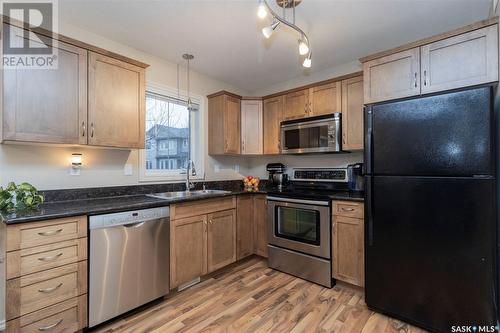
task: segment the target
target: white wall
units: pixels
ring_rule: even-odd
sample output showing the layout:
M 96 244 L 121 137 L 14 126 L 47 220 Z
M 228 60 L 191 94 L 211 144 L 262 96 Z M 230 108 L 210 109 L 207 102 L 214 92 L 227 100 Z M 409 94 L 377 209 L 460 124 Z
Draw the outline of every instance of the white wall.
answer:
M 360 62 L 356 60 L 351 62 L 319 71 L 313 72 L 299 76 L 290 80 L 274 85 L 262 88 L 252 92 L 252 96 L 263 96 L 309 84 L 325 80 L 360 71 L 363 69 Z
M 123 150 L 74 147 L 37 146 L 4 144 L 0 146 L 0 186 L 12 181 L 18 182 L 28 181 L 40 189 L 80 188 L 78 187 L 131 185 L 139 183 L 138 168 L 138 150 Z M 150 64 L 146 74 L 146 80 L 175 88 L 177 84 L 177 64 L 169 62 L 100 36 L 77 28 L 60 21 L 60 33 L 74 38 L 141 61 Z M 237 179 L 248 172 L 246 168 L 246 161 L 235 157 L 212 158 L 207 155 L 207 132 L 203 133 L 205 150 L 205 171 L 207 180 L 232 179 Z M 195 94 L 203 96 L 223 89 L 242 95 L 249 95 L 245 91 L 198 73 L 191 72 L 191 91 Z M 80 176 L 69 176 L 69 159 L 72 152 L 82 152 L 84 164 Z M 132 176 L 125 176 L 123 170 L 125 164 L 130 164 L 134 167 Z M 230 170 L 236 163 L 241 165 L 240 174 Z M 185 87 L 185 72 L 181 72 L 181 89 Z M 221 172 L 214 172 L 215 164 L 220 166 Z M 203 129 L 207 129 L 207 117 L 205 116 Z

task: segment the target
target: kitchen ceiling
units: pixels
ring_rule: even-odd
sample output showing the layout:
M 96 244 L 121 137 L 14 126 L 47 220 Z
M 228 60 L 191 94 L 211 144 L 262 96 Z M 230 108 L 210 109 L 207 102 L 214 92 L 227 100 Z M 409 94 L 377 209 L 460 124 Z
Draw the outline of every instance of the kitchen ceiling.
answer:
M 269 40 L 264 39 L 260 30 L 270 21 L 257 19 L 258 0 L 223 1 L 159 0 L 63 0 L 59 2 L 60 19 L 70 24 L 173 62 L 179 62 L 182 54 L 188 52 L 196 55 L 191 68 L 200 72 L 249 92 L 309 73 L 302 67 L 298 53 L 297 36 L 292 30 L 280 27 Z M 314 72 L 349 62 L 371 53 L 462 26 L 488 17 L 492 0 L 304 0 L 296 10 L 297 22 L 310 37 L 313 54 L 313 65 L 309 72 Z M 274 9 L 279 10 L 274 1 L 268 0 Z

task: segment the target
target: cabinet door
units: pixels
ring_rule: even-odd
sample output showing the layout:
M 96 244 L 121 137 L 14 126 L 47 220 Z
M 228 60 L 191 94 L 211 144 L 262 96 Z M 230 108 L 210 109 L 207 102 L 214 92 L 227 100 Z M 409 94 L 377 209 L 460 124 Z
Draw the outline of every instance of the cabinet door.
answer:
M 145 96 L 144 69 L 110 57 L 90 52 L 89 63 L 89 85 L 88 89 L 89 99 L 89 145 L 128 148 L 144 148 L 145 113 L 144 115 Z
M 225 149 L 225 153 L 230 154 L 240 154 L 240 130 L 241 122 L 240 101 L 239 99 L 231 96 L 226 96 L 226 100 L 224 112 L 224 129 Z
M 308 97 L 309 93 L 309 89 L 305 89 L 303 90 L 287 94 L 285 97 L 284 114 L 284 120 L 289 120 L 303 118 L 309 116 L 309 101 Z
M 491 26 L 422 46 L 421 50 L 422 64 L 422 93 L 428 93 L 475 85 L 492 82 L 498 80 L 498 25 Z
M 253 243 L 254 221 L 254 216 L 253 212 L 254 204 L 253 205 L 254 200 L 253 195 L 240 195 L 237 199 L 237 227 L 236 231 L 237 245 L 237 260 L 241 259 L 252 254 L 253 254 Z
M 241 106 L 241 150 L 242 154 L 263 154 L 263 127 L 262 100 L 243 100 Z
M 235 209 L 214 213 L 208 215 L 207 255 L 208 273 L 212 272 L 236 261 L 236 210 Z
M 171 221 L 170 229 L 171 233 L 170 254 L 170 288 L 172 289 L 190 281 L 207 273 L 207 215 L 202 215 Z
M 56 45 L 58 54 L 58 69 L 9 69 L 3 70 L 3 140 L 69 144 L 87 144 L 87 51 L 83 49 L 59 41 Z M 23 29 L 11 26 L 13 33 L 13 43 L 23 39 Z M 39 38 L 29 33 L 30 43 L 40 44 Z M 48 38 L 42 38 L 47 44 L 52 45 L 52 40 Z M 4 29 L 8 25 L 4 24 Z
M 364 226 L 363 219 L 352 218 L 333 215 L 333 244 L 332 248 L 333 268 L 333 277 L 340 280 L 359 286 L 364 286 Z
M 368 104 L 388 100 L 412 96 L 420 94 L 420 48 L 414 48 L 412 49 L 369 61 L 363 64 L 364 74 L 364 104 Z
M 267 258 L 268 254 L 268 250 L 267 231 L 268 230 L 267 223 L 268 218 L 266 195 L 256 195 L 254 198 L 254 221 L 255 225 L 254 234 L 254 242 L 255 248 L 254 252 L 258 255 L 262 256 Z
M 334 113 L 337 112 L 341 112 L 341 81 L 310 88 L 309 100 L 309 104 L 310 112 L 309 116 L 316 116 Z
M 363 118 L 363 77 L 361 76 L 342 81 L 342 131 L 343 149 L 348 150 L 362 150 L 364 141 L 363 138 L 364 127 Z
M 264 129 L 264 149 L 263 147 L 264 154 L 279 154 L 281 150 L 280 137 L 280 124 L 283 118 L 284 95 L 264 100 L 263 122 Z

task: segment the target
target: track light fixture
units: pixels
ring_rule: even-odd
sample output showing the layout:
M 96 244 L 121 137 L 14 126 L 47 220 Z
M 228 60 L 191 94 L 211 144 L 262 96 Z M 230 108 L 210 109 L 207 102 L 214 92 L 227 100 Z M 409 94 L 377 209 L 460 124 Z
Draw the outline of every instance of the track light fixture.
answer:
M 270 38 L 274 31 L 279 25 L 281 23 L 293 29 L 299 33 L 298 45 L 299 49 L 299 54 L 302 56 L 306 56 L 303 62 L 303 67 L 310 68 L 312 64 L 311 56 L 312 54 L 309 39 L 302 29 L 295 25 L 295 7 L 303 0 L 276 0 L 278 5 L 283 8 L 283 16 L 281 17 L 273 11 L 265 0 L 259 0 L 259 4 L 257 14 L 259 18 L 264 19 L 269 13 L 273 20 L 271 25 L 263 28 L 262 32 L 265 38 Z M 288 21 L 286 18 L 286 9 L 293 9 L 293 17 L 292 21 Z

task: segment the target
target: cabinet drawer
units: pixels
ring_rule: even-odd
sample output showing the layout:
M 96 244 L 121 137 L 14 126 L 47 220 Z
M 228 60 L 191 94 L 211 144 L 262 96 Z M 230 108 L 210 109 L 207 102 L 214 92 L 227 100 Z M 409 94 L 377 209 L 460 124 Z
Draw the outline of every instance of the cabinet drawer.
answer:
M 179 219 L 193 216 L 197 216 L 211 213 L 219 211 L 227 210 L 236 208 L 236 196 L 229 196 L 231 197 L 226 197 L 210 199 L 203 200 L 172 205 L 170 209 L 171 215 L 171 220 Z
M 58 267 L 87 259 L 87 238 L 80 238 L 72 240 L 31 248 L 9 252 L 7 254 L 7 279 L 10 279 Z
M 72 264 L 46 271 L 25 276 L 7 281 L 7 296 L 9 300 L 7 307 L 7 319 L 13 319 L 75 297 L 87 292 L 87 262 L 83 261 L 76 264 Z
M 356 218 L 364 218 L 364 204 L 359 202 L 345 201 L 334 201 L 333 204 L 333 215 L 335 215 Z
M 44 221 L 11 225 L 7 226 L 7 251 L 11 251 L 64 241 L 84 237 L 87 235 L 87 217 L 85 216 L 66 218 Z
M 7 322 L 7 328 L 6 333 L 38 333 L 42 332 L 59 333 L 72 333 L 87 326 L 87 295 L 83 295 L 76 298 L 71 299 L 43 309 L 22 317 Z

